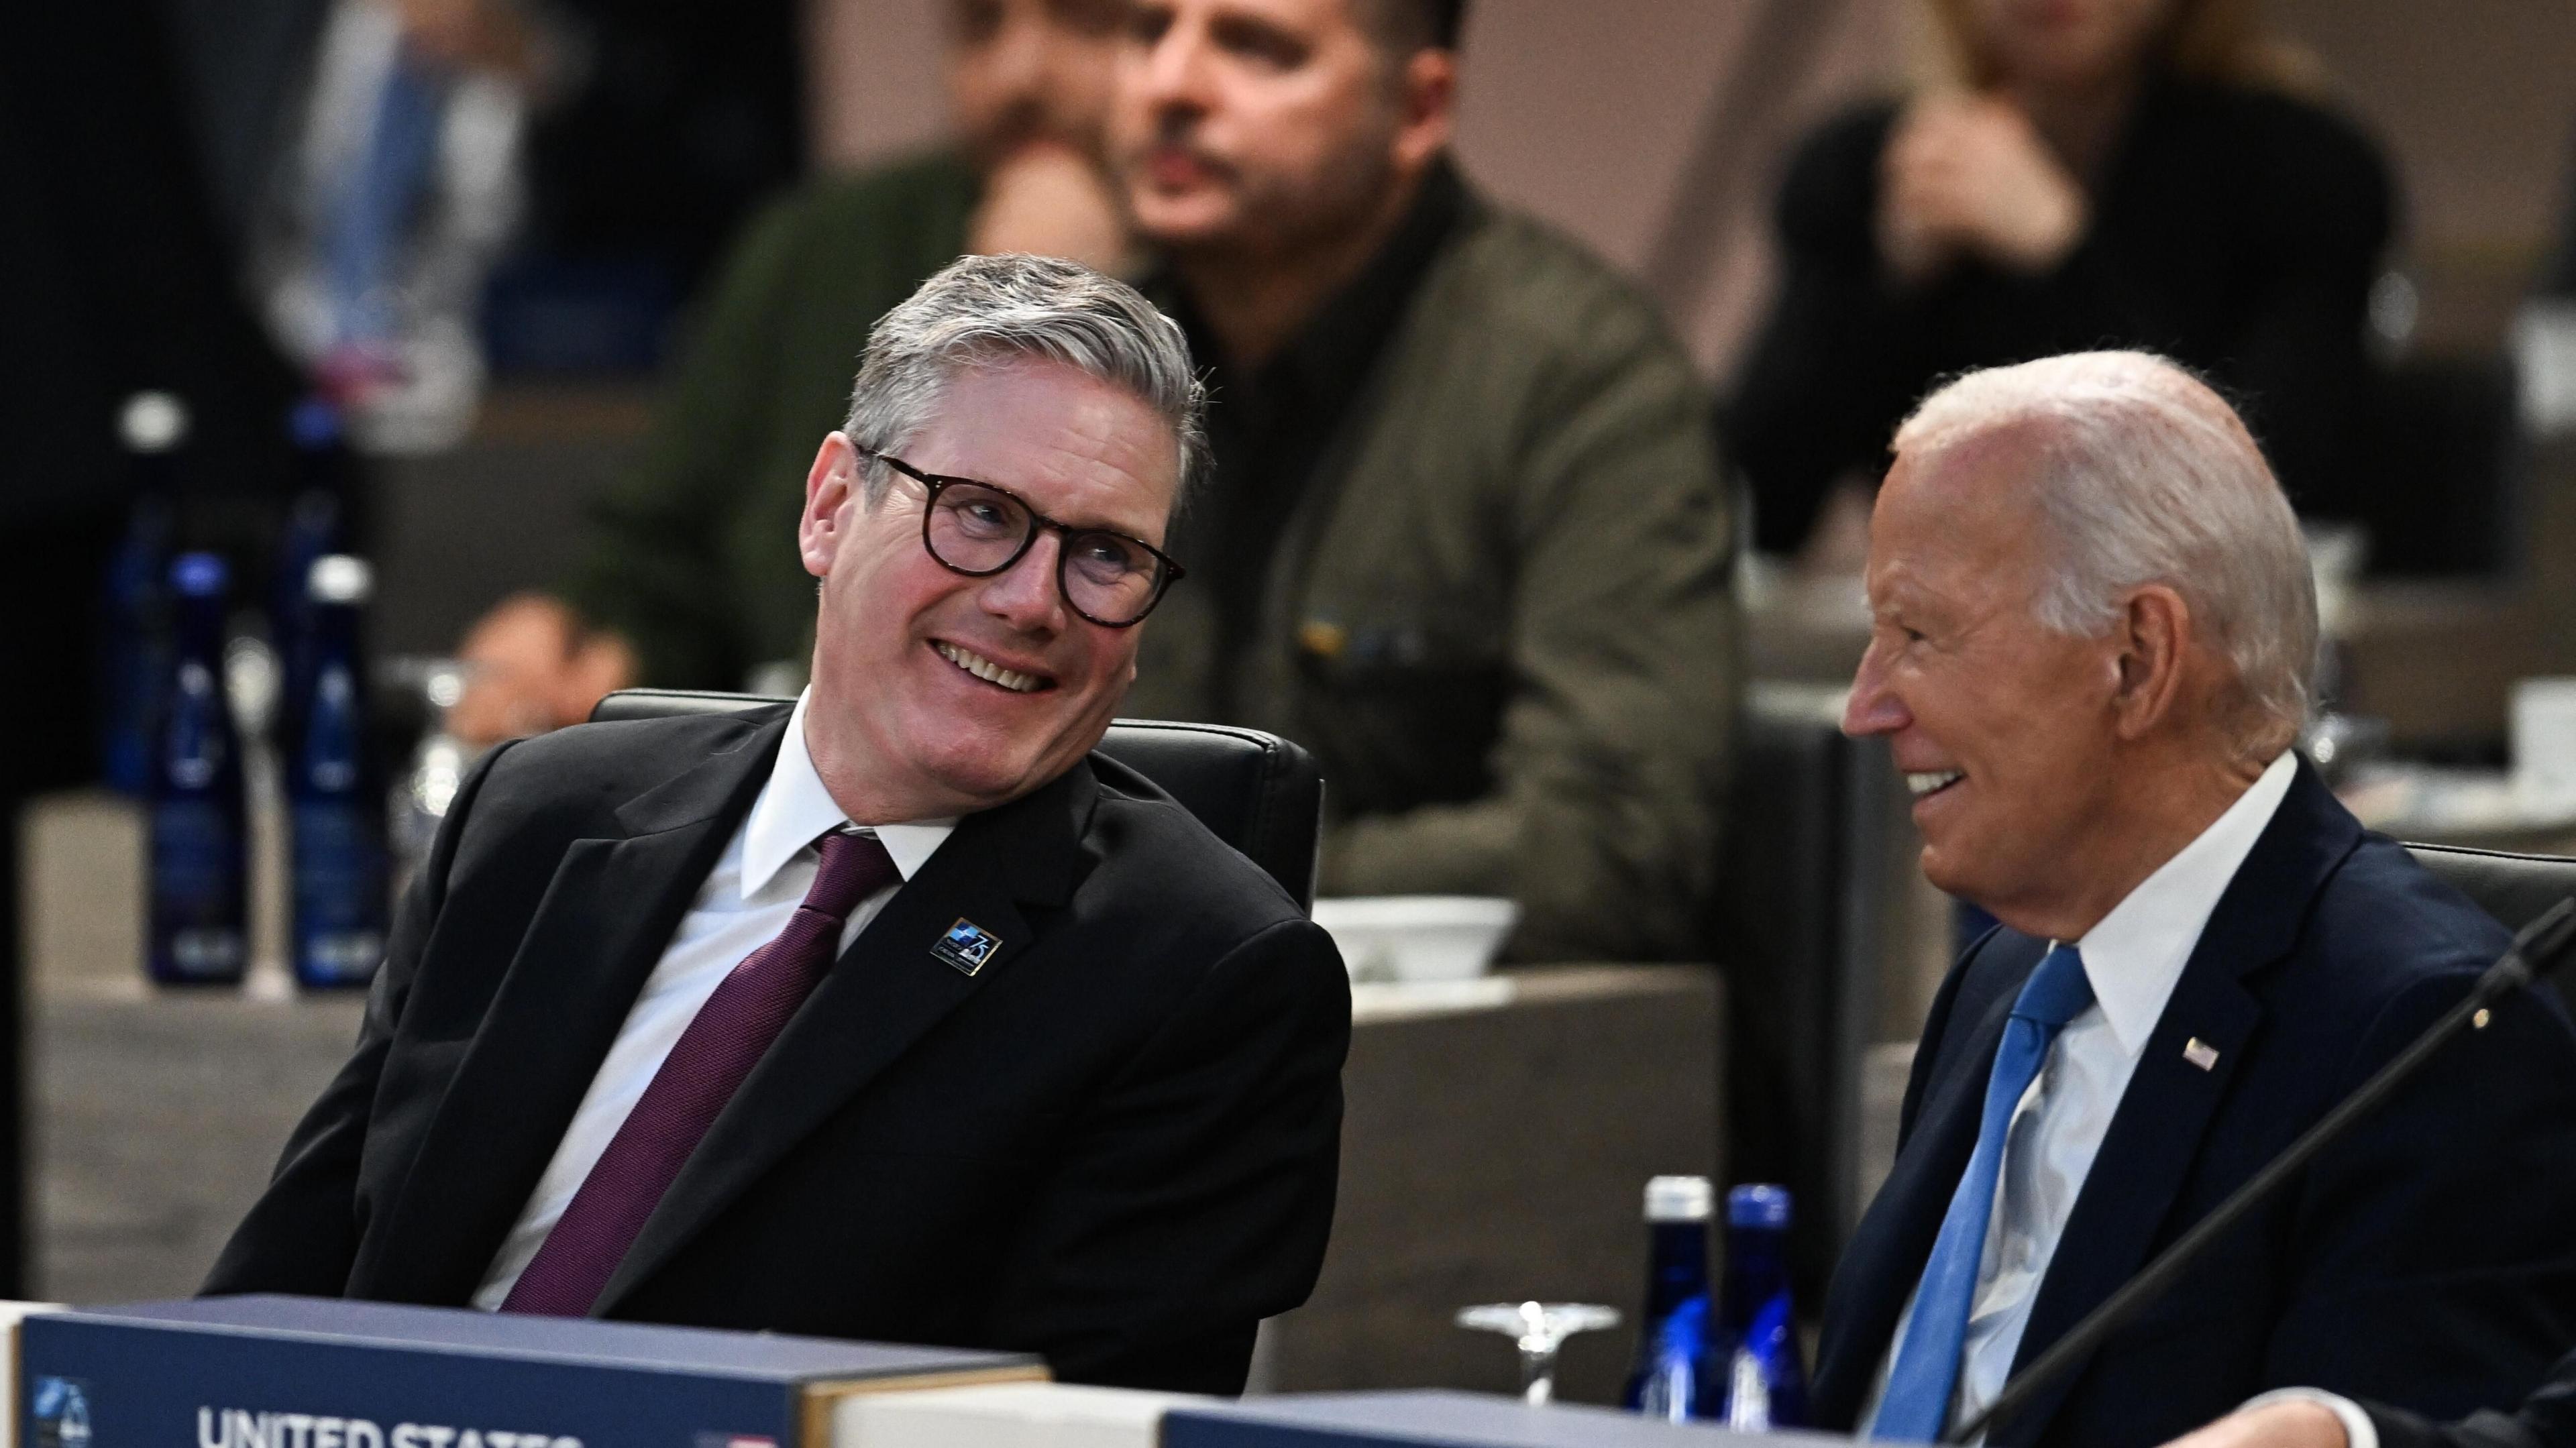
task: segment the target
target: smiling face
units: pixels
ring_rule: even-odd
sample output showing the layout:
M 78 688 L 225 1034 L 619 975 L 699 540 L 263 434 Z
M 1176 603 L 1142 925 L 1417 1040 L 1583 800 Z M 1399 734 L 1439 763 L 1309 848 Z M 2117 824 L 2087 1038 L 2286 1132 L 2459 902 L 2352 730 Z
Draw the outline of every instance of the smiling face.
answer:
M 1100 740 L 1134 673 L 1139 629 L 1092 625 L 1068 609 L 1056 580 L 1060 535 L 1043 530 L 1018 562 L 1000 574 L 975 578 L 947 570 L 922 546 L 924 488 L 897 474 L 873 505 L 864 498 L 859 458 L 838 432 L 826 439 L 809 477 L 799 545 L 807 570 L 822 580 L 807 741 L 822 779 L 855 820 L 878 823 L 970 813 L 1022 796 L 1061 775 Z M 903 460 L 928 473 L 971 478 L 1007 488 L 1049 518 L 1162 543 L 1178 479 L 1178 451 L 1171 429 L 1141 399 L 1062 363 L 1031 359 L 962 371 L 950 381 L 932 421 L 900 446 Z
M 1143 234 L 1170 249 L 1291 250 L 1357 230 L 1381 208 L 1399 176 L 1424 164 L 1448 136 L 1445 90 L 1435 116 L 1409 115 L 1390 58 L 1350 0 L 1136 0 L 1120 61 L 1111 117 L 1111 151 L 1135 221 Z
M 1853 736 L 1885 736 L 1914 796 L 1913 817 L 1923 837 L 1922 867 L 1932 883 L 2007 920 L 2045 918 L 2103 877 L 2102 860 L 2115 850 L 2118 730 L 2113 708 L 2122 668 L 2117 643 L 2064 636 L 2038 624 L 2032 606 L 2041 573 L 2041 521 L 2025 480 L 2032 465 L 2026 443 L 2007 432 L 1955 443 L 1925 460 L 1901 451 L 1875 505 L 1866 578 L 1874 625 L 1847 704 L 1842 728 Z

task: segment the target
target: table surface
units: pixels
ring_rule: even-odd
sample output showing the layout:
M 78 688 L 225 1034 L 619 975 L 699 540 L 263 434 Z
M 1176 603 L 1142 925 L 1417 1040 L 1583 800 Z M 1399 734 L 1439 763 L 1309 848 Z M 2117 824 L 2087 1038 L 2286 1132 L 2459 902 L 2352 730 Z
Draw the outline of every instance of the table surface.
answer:
M 1516 1369 L 1509 1344 L 1449 1324 L 1457 1306 L 1510 1295 L 1574 1296 L 1629 1306 L 1644 1248 L 1636 1195 L 1648 1175 L 1718 1170 L 1719 985 L 1705 967 L 1594 965 L 1529 970 L 1471 980 L 1356 988 L 1337 1231 L 1322 1281 L 1308 1306 L 1280 1320 L 1266 1339 L 1261 1370 L 1280 1389 L 1440 1384 L 1510 1390 Z M 187 1295 L 266 1179 L 291 1126 L 347 1056 L 363 1004 L 354 994 L 298 997 L 287 991 L 155 991 L 142 981 L 136 913 L 141 829 L 132 806 L 107 796 L 71 795 L 41 800 L 28 816 L 36 1280 L 44 1294 L 80 1303 Z M 1617 1390 L 1629 1339 L 1614 1331 L 1568 1351 L 1568 1393 L 1598 1400 Z

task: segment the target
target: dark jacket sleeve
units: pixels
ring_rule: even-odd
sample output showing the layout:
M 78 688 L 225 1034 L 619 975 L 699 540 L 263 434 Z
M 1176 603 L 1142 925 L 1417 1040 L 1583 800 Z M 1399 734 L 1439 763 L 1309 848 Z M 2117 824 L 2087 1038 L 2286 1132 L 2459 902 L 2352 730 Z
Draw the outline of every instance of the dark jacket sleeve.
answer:
M 2576 1353 L 2559 1362 L 2550 1379 L 2513 1414 L 2488 1409 L 2456 1423 L 2438 1424 L 2413 1413 L 2370 1402 L 2361 1403 L 2378 1432 L 2381 1448 L 2576 1448 Z
M 1889 433 L 1934 367 L 1921 300 L 1892 288 L 1882 274 L 1874 234 L 1880 158 L 1896 111 L 1882 102 L 1830 121 L 1802 143 L 1785 174 L 1774 215 L 1781 273 L 1771 308 L 1739 371 L 1734 391 L 1720 411 L 1721 430 L 1753 493 L 1753 544 L 1764 552 L 1791 553 L 1802 544 L 1832 486 L 1848 473 L 1875 475 L 1883 468 Z
M 2370 293 L 2392 233 L 2394 205 L 2384 163 L 2365 138 L 2331 116 L 2279 98 L 2257 98 L 2271 120 L 2253 129 L 2255 142 L 2269 150 L 2261 173 L 2277 179 L 2256 211 L 2250 244 L 2269 257 L 2268 282 L 2248 303 L 2238 354 L 2215 368 L 2220 382 L 2236 392 L 2249 422 L 2296 508 L 2304 515 L 2352 517 L 2363 503 L 2350 480 L 2366 468 L 2378 384 L 2376 367 L 2366 352 Z
M 2576 1247 L 2565 1204 L 2576 1199 L 2576 1037 L 2555 1001 L 2529 994 L 2498 1005 L 2487 1028 L 2457 1042 L 2310 1168 L 2298 1200 L 2292 1259 L 2283 1275 L 2283 1311 L 2265 1348 L 2264 1383 L 2307 1384 L 2352 1396 L 2371 1395 L 2442 1419 L 2505 1404 L 2537 1382 L 2576 1334 Z M 2473 972 L 2463 968 L 2427 978 L 2388 1005 L 2338 1079 L 2346 1092 L 2396 1054 L 2464 994 Z
M 1257 1322 L 1303 1303 L 1320 1269 L 1334 1206 L 1342 1108 L 1339 1077 L 1351 1033 L 1347 975 L 1327 936 L 1308 921 L 1272 925 L 1222 958 L 1076 1126 L 996 1280 L 1005 1283 L 986 1329 L 994 1346 L 1040 1352 L 1064 1381 L 1231 1395 L 1244 1387 Z
M 456 847 L 472 804 L 506 744 L 489 751 L 462 781 L 429 853 L 399 904 L 385 955 L 369 993 L 356 1049 L 291 1134 L 269 1184 L 220 1254 L 199 1292 L 206 1294 L 276 1292 L 329 1297 L 343 1295 L 363 1230 L 356 1194 L 357 1175 L 379 1077 L 427 941 L 437 921 Z

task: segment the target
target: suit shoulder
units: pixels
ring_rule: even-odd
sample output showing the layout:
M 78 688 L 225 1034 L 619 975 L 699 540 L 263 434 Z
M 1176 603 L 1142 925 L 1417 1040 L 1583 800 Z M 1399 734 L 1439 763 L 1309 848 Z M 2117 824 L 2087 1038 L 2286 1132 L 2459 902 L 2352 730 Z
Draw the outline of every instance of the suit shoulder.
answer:
M 2336 988 L 2363 998 L 2383 999 L 2405 991 L 2428 977 L 2475 972 L 2487 966 L 2510 942 L 2510 932 L 2467 897 L 2418 863 L 2404 847 L 2382 836 L 2366 834 L 2320 889 L 2299 952 L 2328 964 Z
M 2222 135 L 2240 145 L 2251 145 L 2267 160 L 2299 162 L 2383 175 L 2386 167 L 2378 142 L 2349 113 L 2311 99 L 2273 88 L 2210 84 L 2178 84 L 2171 87 L 2165 107 L 2175 121 Z
M 615 810 L 630 800 L 711 757 L 753 745 L 774 710 L 747 715 L 686 716 L 576 725 L 516 742 L 497 759 L 476 800 L 471 823 L 474 830 L 546 828 L 578 833 L 611 829 Z
M 1307 918 L 1283 886 L 1260 866 L 1220 837 L 1179 802 L 1135 778 L 1101 769 L 1100 789 L 1089 832 L 1106 884 L 1115 887 L 1124 906 L 1149 912 L 1174 924 L 1190 926 L 1245 939 L 1284 923 Z
M 1678 380 L 1694 377 L 1687 355 L 1655 306 L 1638 285 L 1578 241 L 1535 217 L 1479 198 L 1423 289 L 1416 313 L 1449 318 L 1448 336 L 1464 362 L 1476 358 L 1584 368 L 1645 366 L 1672 371 Z
M 2466 897 L 2416 862 L 2404 847 L 2381 836 L 2365 835 L 2320 889 L 2285 967 L 2259 989 L 2283 1006 L 2276 1014 L 2282 1029 L 2304 1038 L 2321 1053 L 2317 1060 L 2346 1059 L 2351 1076 L 2363 1075 L 2455 1003 L 2511 942 L 2511 932 Z M 2551 1000 L 2551 1014 L 2562 1019 L 2553 1036 L 2564 1036 L 2563 1015 Z
M 2254 216 L 2285 235 L 2315 244 L 2357 248 L 2374 255 L 2393 219 L 2396 203 L 2383 149 L 2364 127 L 2342 111 L 2276 90 L 2222 85 L 2177 85 L 2152 107 L 2152 140 L 2143 142 L 2177 166 L 2208 165 L 2210 157 L 2224 160 L 2202 173 L 2240 192 Z

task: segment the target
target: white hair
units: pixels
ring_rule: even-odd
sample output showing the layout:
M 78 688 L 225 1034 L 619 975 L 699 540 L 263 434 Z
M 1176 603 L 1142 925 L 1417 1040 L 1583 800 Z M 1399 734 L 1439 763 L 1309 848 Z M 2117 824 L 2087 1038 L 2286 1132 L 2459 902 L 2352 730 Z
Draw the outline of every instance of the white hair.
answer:
M 2128 593 L 2149 583 L 2169 586 L 2184 599 L 2201 634 L 2232 666 L 2235 686 L 2224 727 L 2239 751 L 2266 760 L 2293 742 L 2307 720 L 2319 634 L 2313 577 L 2297 519 L 2256 443 L 2234 410 L 2199 378 L 2167 359 L 2134 350 L 2063 355 L 1965 374 L 1935 391 L 1898 427 L 1893 446 L 1919 459 L 2003 429 L 2022 434 L 2038 459 L 2031 478 L 2050 547 L 2032 606 L 2040 624 L 2064 635 L 2096 638 L 2112 626 Z
M 843 429 L 855 447 L 873 454 L 903 451 L 934 418 L 949 384 L 960 372 L 1034 358 L 1059 362 L 1128 392 L 1150 407 L 1171 429 L 1178 453 L 1173 515 L 1212 463 L 1204 425 L 1206 387 L 1195 372 L 1182 330 L 1132 287 L 1073 261 L 1026 255 L 964 256 L 931 277 L 872 326 Z M 888 471 L 872 456 L 865 475 L 865 495 L 872 504 L 888 485 Z

